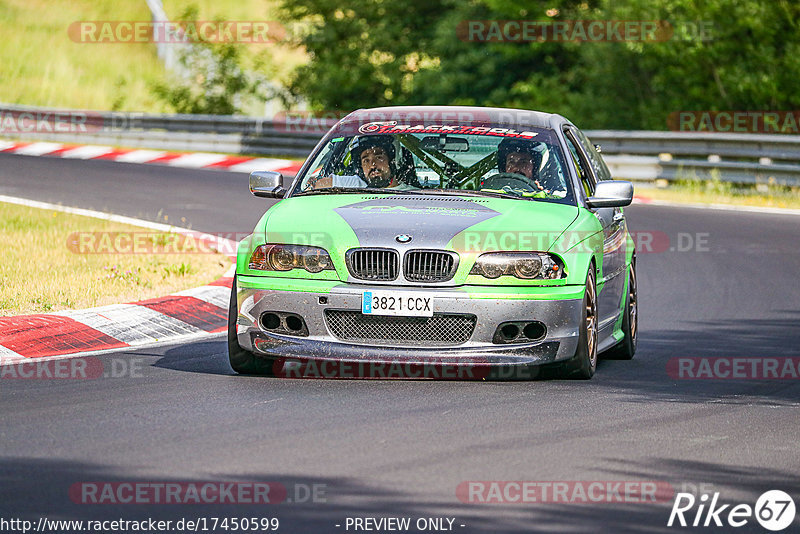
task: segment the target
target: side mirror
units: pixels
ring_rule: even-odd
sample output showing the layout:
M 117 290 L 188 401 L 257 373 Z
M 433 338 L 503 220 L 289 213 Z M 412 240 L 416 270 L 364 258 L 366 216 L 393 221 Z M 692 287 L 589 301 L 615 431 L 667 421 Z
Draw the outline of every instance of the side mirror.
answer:
M 250 192 L 255 196 L 269 198 L 282 198 L 286 192 L 282 185 L 283 177 L 280 172 L 272 171 L 252 171 L 249 177 L 249 182 Z
M 586 199 L 586 206 L 592 208 L 615 207 L 621 207 L 630 205 L 633 199 L 633 183 L 626 181 L 602 181 L 597 183 L 594 195 Z

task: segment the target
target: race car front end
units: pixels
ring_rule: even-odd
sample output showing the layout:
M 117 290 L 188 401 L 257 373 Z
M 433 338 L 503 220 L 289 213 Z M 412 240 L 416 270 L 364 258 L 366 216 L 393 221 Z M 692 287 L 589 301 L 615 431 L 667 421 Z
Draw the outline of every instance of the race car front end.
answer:
M 288 376 L 314 368 L 321 376 L 386 376 L 416 378 L 438 377 L 446 369 L 457 377 L 516 376 L 513 370 L 568 360 L 576 353 L 583 310 L 585 270 L 592 254 L 566 250 L 552 253 L 545 251 L 577 216 L 575 207 L 527 203 L 528 213 L 521 213 L 514 200 L 494 199 L 477 204 L 467 197 L 417 200 L 406 196 L 367 197 L 352 196 L 304 197 L 283 202 L 266 214 L 255 233 L 240 244 L 236 283 L 236 337 L 241 348 L 273 363 L 273 373 Z M 530 221 L 539 220 L 541 252 L 519 251 L 531 243 L 501 239 L 504 251 L 485 243 L 512 234 L 519 241 L 520 232 L 512 228 L 527 215 Z M 303 233 L 289 227 L 285 221 L 296 221 L 300 213 L 316 213 L 316 220 Z M 400 221 L 389 213 L 400 205 Z

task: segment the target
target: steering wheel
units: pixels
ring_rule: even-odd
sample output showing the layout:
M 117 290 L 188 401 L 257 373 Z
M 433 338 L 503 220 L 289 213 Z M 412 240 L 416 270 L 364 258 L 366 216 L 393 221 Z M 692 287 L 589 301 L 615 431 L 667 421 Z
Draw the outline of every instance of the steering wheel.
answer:
M 499 190 L 505 187 L 516 190 L 522 190 L 525 192 L 538 192 L 529 181 L 528 178 L 521 174 L 504 172 L 496 174 L 484 180 L 481 189 L 495 189 Z

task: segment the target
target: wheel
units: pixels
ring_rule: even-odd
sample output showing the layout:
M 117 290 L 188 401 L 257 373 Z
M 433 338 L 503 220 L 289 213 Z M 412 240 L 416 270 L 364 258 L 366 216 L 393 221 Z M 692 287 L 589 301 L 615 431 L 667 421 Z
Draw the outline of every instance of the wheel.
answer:
M 596 370 L 598 355 L 597 356 L 598 338 L 597 297 L 594 266 L 590 266 L 587 276 L 582 311 L 582 319 L 579 333 L 578 344 L 574 357 L 565 363 L 562 369 L 562 376 L 566 378 L 583 379 L 588 379 L 592 377 Z
M 251 352 L 240 347 L 237 336 L 237 327 L 236 323 L 238 314 L 236 281 L 234 277 L 231 289 L 231 295 L 228 314 L 228 350 L 230 365 L 234 371 L 240 374 L 250 374 L 273 375 L 272 362 L 265 358 L 258 357 Z
M 512 189 L 520 189 L 526 192 L 535 192 L 536 190 L 525 176 L 513 173 L 499 173 L 486 179 L 480 187 L 484 189 L 503 189 L 503 187 L 508 187 Z
M 637 283 L 634 258 L 631 264 L 629 272 L 628 287 L 621 328 L 624 335 L 624 339 L 608 351 L 604 356 L 609 359 L 625 360 L 629 360 L 633 358 L 635 353 L 637 341 L 638 329 L 638 308 Z

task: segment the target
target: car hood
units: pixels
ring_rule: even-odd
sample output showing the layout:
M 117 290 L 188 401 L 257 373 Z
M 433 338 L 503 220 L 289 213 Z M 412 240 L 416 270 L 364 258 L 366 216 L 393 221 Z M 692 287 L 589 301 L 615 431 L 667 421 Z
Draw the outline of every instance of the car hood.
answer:
M 346 195 L 315 195 L 289 198 L 281 201 L 271 208 L 263 220 L 266 243 L 295 243 L 322 246 L 335 255 L 353 247 L 429 248 L 469 252 L 479 250 L 546 250 L 578 216 L 577 207 L 542 201 L 447 195 L 388 195 L 350 194 Z M 536 239 L 536 246 L 532 247 L 530 239 Z

